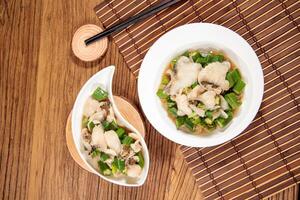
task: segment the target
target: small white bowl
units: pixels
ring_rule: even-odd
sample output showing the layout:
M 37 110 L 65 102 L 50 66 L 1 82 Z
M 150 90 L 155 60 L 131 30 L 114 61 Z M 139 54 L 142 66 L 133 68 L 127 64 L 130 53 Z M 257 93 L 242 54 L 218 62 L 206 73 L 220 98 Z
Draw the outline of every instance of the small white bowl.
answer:
M 262 100 L 264 87 L 264 82 L 262 69 L 259 60 L 251 46 L 239 35 L 233 31 L 227 28 L 218 25 L 206 23 L 194 23 L 178 27 L 168 32 L 158 39 L 148 51 L 142 63 L 139 74 L 138 85 L 138 94 L 142 108 L 146 116 L 155 129 L 168 139 L 180 144 L 193 147 L 205 147 L 217 145 L 225 142 L 240 134 L 252 121 L 259 109 Z M 210 134 L 202 135 L 189 134 L 176 129 L 175 125 L 168 116 L 161 103 L 160 99 L 156 96 L 156 92 L 159 86 L 163 72 L 172 58 L 179 55 L 189 49 L 213 49 L 222 51 L 236 64 L 242 75 L 246 83 L 242 104 L 237 114 L 229 125 L 223 130 L 217 130 Z
M 89 167 L 90 171 L 109 182 L 120 185 L 125 186 L 141 186 L 145 181 L 148 174 L 149 166 L 149 155 L 147 146 L 140 132 L 124 119 L 118 109 L 114 101 L 112 91 L 112 83 L 115 66 L 110 66 L 103 69 L 91 77 L 84 85 L 81 89 L 77 97 L 73 108 L 72 115 L 72 133 L 76 149 L 84 163 Z M 122 124 L 133 132 L 138 134 L 141 138 L 141 144 L 143 149 L 145 164 L 144 162 L 144 167 L 141 175 L 137 182 L 129 183 L 125 179 L 115 178 L 111 176 L 105 176 L 101 174 L 90 165 L 87 161 L 85 156 L 81 150 L 81 132 L 82 126 L 81 128 L 83 113 L 83 109 L 86 101 L 91 95 L 94 90 L 98 86 L 100 86 L 108 92 L 109 99 L 112 104 L 113 109 L 115 113 L 116 117 Z

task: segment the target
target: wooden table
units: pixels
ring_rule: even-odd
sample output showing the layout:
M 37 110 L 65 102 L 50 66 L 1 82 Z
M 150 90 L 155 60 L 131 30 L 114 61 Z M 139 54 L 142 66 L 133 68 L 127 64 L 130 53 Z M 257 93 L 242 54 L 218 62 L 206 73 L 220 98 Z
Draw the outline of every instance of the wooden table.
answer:
M 138 106 L 136 80 L 126 67 L 115 45 L 110 42 L 108 52 L 102 60 L 91 63 L 84 63 L 75 58 L 70 49 L 70 41 L 75 30 L 80 26 L 87 23 L 99 23 L 92 8 L 97 4 L 97 0 L 84 1 L 38 0 L 9 1 L 5 0 L 0 2 L 0 92 L 0 199 L 181 199 L 202 199 L 201 192 L 197 187 L 193 178 L 185 163 L 177 145 L 169 141 L 156 132 L 146 120 L 147 132 L 146 136 L 151 158 L 151 165 L 148 179 L 144 186 L 137 188 L 128 188 L 115 186 L 104 181 L 80 168 L 72 159 L 66 146 L 65 135 L 65 125 L 68 115 L 71 110 L 77 93 L 85 81 L 93 74 L 108 65 L 115 64 L 117 68 L 114 84 L 114 92 L 131 100 Z M 296 186 L 285 192 L 287 199 L 296 194 L 297 190 Z M 275 198 L 284 199 L 284 192 L 281 197 Z

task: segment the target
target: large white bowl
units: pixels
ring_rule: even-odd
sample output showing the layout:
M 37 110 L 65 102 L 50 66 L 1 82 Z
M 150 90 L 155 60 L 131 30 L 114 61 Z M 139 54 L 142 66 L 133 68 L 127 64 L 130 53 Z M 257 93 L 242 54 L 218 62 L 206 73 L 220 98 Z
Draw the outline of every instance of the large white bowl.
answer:
M 240 134 L 252 121 L 259 109 L 263 96 L 264 82 L 262 69 L 259 60 L 251 46 L 239 35 L 233 31 L 227 28 L 218 25 L 205 23 L 196 23 L 180 26 L 168 32 L 158 39 L 148 51 L 142 63 L 139 74 L 138 85 L 138 94 L 142 108 L 147 118 L 157 131 L 167 138 L 177 143 L 188 146 L 197 147 L 205 147 L 217 145 L 225 142 Z M 217 130 L 210 134 L 201 136 L 187 133 L 176 129 L 175 125 L 168 116 L 161 104 L 160 99 L 155 95 L 160 83 L 162 74 L 171 59 L 189 49 L 197 49 L 199 48 L 204 49 L 208 48 L 223 51 L 239 68 L 246 83 L 243 100 L 242 104 L 237 114 L 229 125 L 223 130 Z
M 128 122 L 125 120 L 119 111 L 114 101 L 112 91 L 112 84 L 115 66 L 110 66 L 105 68 L 98 72 L 89 79 L 84 85 L 81 89 L 75 101 L 72 113 L 72 134 L 76 149 L 80 156 L 82 160 L 86 165 L 89 169 L 92 172 L 107 181 L 119 185 L 132 187 L 133 186 L 139 186 L 143 185 L 147 177 L 149 168 L 149 155 L 147 146 L 140 132 Z M 144 167 L 139 179 L 135 182 L 127 182 L 126 179 L 115 178 L 111 176 L 105 176 L 101 174 L 95 169 L 87 162 L 87 158 L 82 151 L 81 146 L 81 123 L 82 125 L 83 108 L 87 99 L 91 96 L 92 93 L 97 86 L 100 86 L 108 92 L 108 96 L 113 108 L 115 114 L 118 121 L 122 123 L 126 127 L 133 132 L 138 134 L 141 139 L 141 144 L 143 149 L 144 157 L 145 162 Z

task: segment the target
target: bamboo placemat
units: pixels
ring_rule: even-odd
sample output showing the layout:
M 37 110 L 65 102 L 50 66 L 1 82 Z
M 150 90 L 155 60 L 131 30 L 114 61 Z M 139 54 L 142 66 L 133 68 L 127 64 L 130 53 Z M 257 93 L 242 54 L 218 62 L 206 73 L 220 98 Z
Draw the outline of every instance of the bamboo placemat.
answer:
M 175 8 L 171 8 L 113 35 L 112 37 L 129 68 L 137 77 L 140 64 L 147 51 L 154 41 L 168 30 L 180 25 L 193 22 L 208 22 L 222 25 L 235 31 L 248 41 L 257 54 L 263 67 L 265 86 L 264 98 L 260 110 L 251 125 L 240 135 L 233 140 L 221 145 L 209 148 L 198 148 L 180 147 L 206 199 L 260 199 L 295 184 L 300 182 L 300 110 L 299 106 L 300 96 L 300 0 L 281 1 L 259 0 L 246 1 L 242 0 L 206 0 L 190 0 Z M 104 27 L 108 27 L 137 13 L 156 2 L 155 0 L 111 0 L 100 3 L 95 9 L 96 13 Z

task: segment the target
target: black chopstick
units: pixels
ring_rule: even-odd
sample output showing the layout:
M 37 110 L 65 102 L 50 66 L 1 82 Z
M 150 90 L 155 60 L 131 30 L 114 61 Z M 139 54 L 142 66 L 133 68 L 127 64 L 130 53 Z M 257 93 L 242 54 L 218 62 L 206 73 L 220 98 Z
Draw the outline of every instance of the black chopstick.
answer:
M 184 1 L 182 0 L 165 0 L 155 5 L 136 15 L 129 18 L 123 22 L 114 25 L 106 30 L 91 37 L 85 40 L 85 44 L 88 45 L 94 42 L 115 32 L 121 31 L 129 26 L 138 22 L 143 19 L 147 18 L 181 1 Z

